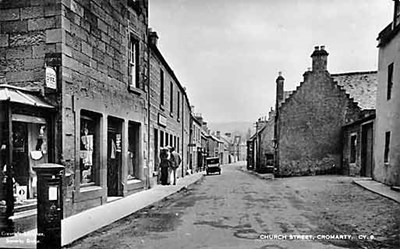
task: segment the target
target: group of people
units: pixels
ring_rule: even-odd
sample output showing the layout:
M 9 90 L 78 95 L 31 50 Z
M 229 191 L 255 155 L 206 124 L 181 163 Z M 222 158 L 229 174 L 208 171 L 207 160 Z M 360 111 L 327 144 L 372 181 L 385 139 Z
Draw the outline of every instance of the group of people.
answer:
M 177 179 L 176 171 L 177 169 L 180 165 L 182 160 L 180 155 L 176 152 L 174 147 L 173 147 L 167 146 L 169 147 L 162 148 L 160 152 L 160 162 L 161 174 L 160 181 L 162 185 L 170 185 L 171 183 L 171 175 L 173 179 L 173 185 L 176 185 L 176 177 Z

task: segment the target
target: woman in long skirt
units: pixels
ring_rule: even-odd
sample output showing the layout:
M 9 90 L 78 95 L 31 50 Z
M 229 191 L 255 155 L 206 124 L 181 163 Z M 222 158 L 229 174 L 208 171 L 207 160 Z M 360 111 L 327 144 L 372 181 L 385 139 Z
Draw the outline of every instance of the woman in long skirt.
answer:
M 160 180 L 162 185 L 169 185 L 169 172 L 170 162 L 168 159 L 168 149 L 164 148 L 162 148 L 160 152 L 160 161 L 161 175 Z

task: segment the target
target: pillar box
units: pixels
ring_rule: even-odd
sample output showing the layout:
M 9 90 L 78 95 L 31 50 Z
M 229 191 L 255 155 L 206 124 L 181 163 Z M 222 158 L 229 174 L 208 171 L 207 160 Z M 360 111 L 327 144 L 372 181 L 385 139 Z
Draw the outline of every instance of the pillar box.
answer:
M 57 164 L 42 164 L 32 168 L 37 172 L 37 186 L 38 190 L 37 203 L 38 212 L 37 219 L 37 249 L 57 249 L 61 248 L 61 221 L 63 217 L 62 182 L 65 167 Z

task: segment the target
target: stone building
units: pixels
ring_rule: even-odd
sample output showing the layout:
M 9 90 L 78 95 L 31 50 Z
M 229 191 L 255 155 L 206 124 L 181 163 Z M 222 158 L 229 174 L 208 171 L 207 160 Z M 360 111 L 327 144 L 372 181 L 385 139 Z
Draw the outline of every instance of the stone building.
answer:
M 400 186 L 400 94 L 400 87 L 399 83 L 400 75 L 399 71 L 400 59 L 398 47 L 400 39 L 399 31 L 400 29 L 400 4 L 398 0 L 394 0 L 394 10 L 393 21 L 379 33 L 378 40 L 379 55 L 378 64 L 378 89 L 375 127 L 374 148 L 374 155 L 375 167 L 373 173 L 373 178 L 378 181 L 382 182 L 386 184 Z
M 189 145 L 191 117 L 191 107 L 186 92 L 173 71 L 161 53 L 157 46 L 158 37 L 156 32 L 151 31 L 149 35 L 149 45 L 150 57 L 149 61 L 150 75 L 150 118 L 150 145 L 152 143 L 150 157 L 150 174 L 152 177 L 152 186 L 156 183 L 159 170 L 158 169 L 159 148 L 167 146 L 175 147 L 177 152 L 182 156 L 182 165 L 177 169 L 178 177 L 182 177 L 186 175 L 190 168 L 190 152 Z
M 346 124 L 343 128 L 343 136 L 342 171 L 343 174 L 354 176 L 362 176 L 371 177 L 374 166 L 373 157 L 373 146 L 374 126 L 376 102 L 377 80 L 377 71 L 371 71 L 369 72 L 357 72 L 337 74 L 332 74 L 332 76 L 339 86 L 343 89 L 356 101 L 362 112 L 360 118 L 353 122 Z
M 198 172 L 202 170 L 204 164 L 202 144 L 201 138 L 202 122 L 201 124 L 202 117 L 201 119 L 201 114 L 197 114 L 191 113 L 192 117 L 191 118 L 190 143 L 189 147 L 190 153 L 190 169 L 194 172 Z
M 36 194 L 36 176 L 32 166 L 44 163 L 57 163 L 65 166 L 63 201 L 63 219 L 82 211 L 114 201 L 157 184 L 158 174 L 158 154 L 161 147 L 173 145 L 182 156 L 182 165 L 178 170 L 180 178 L 190 172 L 190 145 L 191 109 L 186 91 L 177 78 L 157 47 L 157 34 L 148 28 L 148 0 L 110 1 L 106 0 L 68 1 L 20 1 L 2 0 L 0 4 L 0 110 L 0 183 L 11 175 L 17 184 L 0 185 L 0 220 L 13 218 L 16 229 L 23 230 L 31 229 L 35 224 Z M 19 211 L 28 213 L 20 223 L 12 216 Z M 17 188 L 26 195 L 18 195 L 14 202 L 13 191 Z
M 345 87 L 340 85 L 335 77 L 339 77 L 341 75 L 331 75 L 327 69 L 327 64 L 328 54 L 324 46 L 317 46 L 312 54 L 312 69 L 304 73 L 304 80 L 290 96 L 278 107 L 275 119 L 275 163 L 276 173 L 281 176 L 298 175 L 307 175 L 333 173 L 340 173 L 342 162 L 342 126 L 356 121 L 363 117 L 363 111 L 351 94 L 346 91 Z M 277 104 L 283 97 L 283 88 L 279 87 L 281 81 L 277 80 L 278 85 L 277 98 Z
M 148 8 L 147 0 L 129 1 L 42 1 L 7 1 L 0 1 L 0 19 L 1 23 L 0 40 L 0 75 L 4 76 L 6 83 L 14 87 L 1 87 L 17 94 L 23 93 L 26 100 L 30 100 L 35 103 L 28 103 L 19 97 L 8 106 L 2 104 L 1 108 L 10 108 L 12 114 L 8 124 L 3 126 L 2 134 L 12 131 L 13 139 L 8 142 L 10 151 L 8 160 L 14 167 L 15 178 L 19 186 L 26 186 L 28 190 L 26 203 L 35 198 L 35 174 L 31 167 L 37 163 L 50 162 L 63 164 L 65 168 L 65 190 L 63 197 L 63 216 L 67 217 L 86 209 L 107 203 L 112 198 L 124 196 L 144 188 L 147 147 L 146 143 L 147 133 L 147 66 L 148 50 L 147 46 Z

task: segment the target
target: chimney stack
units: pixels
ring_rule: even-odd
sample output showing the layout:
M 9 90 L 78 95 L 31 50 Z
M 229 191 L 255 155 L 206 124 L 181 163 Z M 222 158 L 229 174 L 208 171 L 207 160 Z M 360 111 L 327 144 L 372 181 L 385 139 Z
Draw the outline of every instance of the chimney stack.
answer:
M 327 58 L 329 54 L 328 53 L 325 49 L 325 46 L 320 46 L 322 47 L 316 46 L 315 45 L 314 51 L 311 56 L 312 60 L 312 70 L 313 72 L 320 71 L 326 71 L 327 69 Z
M 153 31 L 150 28 L 149 31 L 149 36 L 148 38 L 150 45 L 157 46 L 158 40 L 159 36 L 158 38 L 157 32 Z
M 280 104 L 283 100 L 284 96 L 284 79 L 282 75 L 282 72 L 279 72 L 276 81 L 276 109 L 278 108 Z

